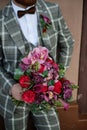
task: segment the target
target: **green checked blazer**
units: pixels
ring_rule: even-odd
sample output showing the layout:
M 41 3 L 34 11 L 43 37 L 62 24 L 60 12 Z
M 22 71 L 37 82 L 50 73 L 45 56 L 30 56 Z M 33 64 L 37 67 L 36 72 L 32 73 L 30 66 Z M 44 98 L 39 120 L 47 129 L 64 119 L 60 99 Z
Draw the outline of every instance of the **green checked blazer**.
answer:
M 11 98 L 9 95 L 9 90 L 12 86 L 12 85 L 16 83 L 16 82 L 13 77 L 14 77 L 14 72 L 16 67 L 17 67 L 20 60 L 20 57 L 22 57 L 28 48 L 30 43 L 26 40 L 21 30 L 19 25 L 12 7 L 11 2 L 9 2 L 9 4 L 4 7 L 0 12 L 0 110 L 5 117 L 6 113 L 12 114 L 15 109 L 16 106 L 12 103 Z M 74 42 L 74 41 L 70 32 L 65 22 L 60 10 L 59 5 L 47 2 L 43 0 L 37 0 L 36 11 L 37 9 L 38 25 L 38 30 L 39 44 L 48 48 L 50 53 L 57 62 L 60 63 L 64 64 L 65 68 L 69 67 L 69 65 L 72 53 Z M 52 23 L 52 27 L 48 29 L 46 35 L 43 35 L 42 28 L 40 22 L 40 14 L 49 17 Z M 4 109 L 4 113 L 3 111 Z

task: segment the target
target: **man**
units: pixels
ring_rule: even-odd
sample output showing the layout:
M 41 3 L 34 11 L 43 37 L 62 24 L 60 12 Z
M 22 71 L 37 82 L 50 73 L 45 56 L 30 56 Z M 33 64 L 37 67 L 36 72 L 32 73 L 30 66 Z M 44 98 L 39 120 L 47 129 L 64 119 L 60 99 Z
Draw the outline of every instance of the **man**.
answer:
M 0 12 L 0 113 L 4 118 L 6 130 L 26 130 L 27 126 L 27 121 L 29 112 L 29 108 L 25 103 L 24 106 L 20 106 L 16 107 L 12 101 L 12 100 L 11 96 L 18 100 L 22 100 L 21 99 L 22 90 L 20 86 L 14 79 L 14 72 L 20 61 L 20 57 L 24 56 L 25 53 L 28 49 L 28 51 L 34 47 L 39 45 L 45 46 L 49 49 L 50 53 L 57 62 L 63 64 L 65 68 L 69 67 L 69 63 L 70 61 L 73 48 L 73 40 L 69 30 L 65 22 L 60 10 L 59 5 L 50 3 L 43 0 L 11 0 L 9 4 L 3 8 Z M 42 111 L 36 114 L 32 113 L 32 118 L 33 116 L 35 127 L 39 130 L 60 130 L 59 121 L 56 113 L 54 109 L 52 108 L 53 109 L 46 113 Z M 44 34 L 42 26 L 40 21 L 41 15 L 48 17 L 52 23 L 51 28 L 47 29 L 45 35 Z M 19 13 L 19 9 L 23 11 L 29 9 L 30 9 L 29 14 L 27 10 L 25 14 L 24 12 Z

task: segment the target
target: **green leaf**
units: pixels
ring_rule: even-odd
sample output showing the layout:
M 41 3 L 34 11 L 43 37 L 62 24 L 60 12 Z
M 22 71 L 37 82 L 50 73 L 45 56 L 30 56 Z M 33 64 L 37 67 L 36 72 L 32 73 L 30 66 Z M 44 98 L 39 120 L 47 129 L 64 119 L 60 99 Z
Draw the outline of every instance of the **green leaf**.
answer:
M 46 71 L 45 71 L 42 73 L 43 77 L 47 77 L 48 73 L 47 69 Z
M 50 80 L 48 83 L 48 86 L 54 85 L 54 80 Z
M 80 88 L 79 87 L 79 86 L 74 84 L 71 84 L 71 88 L 74 89 Z
M 30 76 L 31 75 L 31 71 L 32 70 L 28 69 L 25 71 L 25 75 Z
M 62 103 L 58 100 L 56 101 L 55 102 L 55 107 L 63 106 L 62 105 Z
M 25 73 L 19 69 L 16 69 L 14 74 L 14 78 L 15 80 L 19 80 L 19 78 Z
M 65 73 L 65 69 L 63 65 L 61 63 L 59 66 L 59 79 L 64 77 Z
M 69 103 L 73 102 L 73 97 L 69 97 L 71 98 L 67 99 L 68 104 Z
M 18 107 L 19 106 L 21 106 L 25 103 L 22 101 L 17 100 L 12 97 L 12 102 Z

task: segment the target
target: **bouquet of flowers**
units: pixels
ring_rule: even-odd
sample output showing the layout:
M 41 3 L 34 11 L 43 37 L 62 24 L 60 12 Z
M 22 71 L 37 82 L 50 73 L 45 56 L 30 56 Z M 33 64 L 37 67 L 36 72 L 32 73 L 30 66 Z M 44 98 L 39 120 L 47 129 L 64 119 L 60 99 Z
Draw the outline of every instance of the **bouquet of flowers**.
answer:
M 70 100 L 71 100 L 72 96 L 72 90 L 78 87 L 75 85 L 68 80 L 64 77 L 65 71 L 63 66 L 61 65 L 56 64 L 54 60 L 49 56 L 49 52 L 47 48 L 39 46 L 35 48 L 28 54 L 28 55 L 21 59 L 21 61 L 18 68 L 15 71 L 14 77 L 19 83 L 23 90 L 22 99 L 22 101 L 13 100 L 16 101 L 14 102 L 19 104 L 21 103 L 25 103 L 29 104 L 31 111 L 36 112 L 41 110 L 45 110 L 48 111 L 51 107 L 58 108 L 58 106 L 63 105 L 66 110 L 68 109 Z

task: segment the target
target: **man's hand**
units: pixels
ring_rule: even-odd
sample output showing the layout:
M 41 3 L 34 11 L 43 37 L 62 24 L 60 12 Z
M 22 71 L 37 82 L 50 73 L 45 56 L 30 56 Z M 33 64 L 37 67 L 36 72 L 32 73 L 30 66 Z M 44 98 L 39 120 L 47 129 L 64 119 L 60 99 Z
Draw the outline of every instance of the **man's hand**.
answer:
M 21 97 L 23 92 L 21 87 L 19 83 L 15 84 L 14 84 L 10 90 L 10 92 L 13 98 L 15 98 L 17 100 L 22 100 L 22 98 Z

